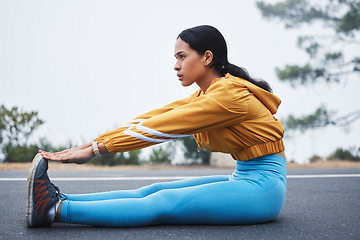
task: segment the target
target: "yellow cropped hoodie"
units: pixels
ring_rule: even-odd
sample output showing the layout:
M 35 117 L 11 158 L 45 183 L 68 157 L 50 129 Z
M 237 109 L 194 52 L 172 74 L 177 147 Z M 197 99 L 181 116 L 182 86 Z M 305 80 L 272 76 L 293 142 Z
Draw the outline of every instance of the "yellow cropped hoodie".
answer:
M 276 96 L 243 79 L 228 74 L 224 77 L 214 79 L 205 93 L 200 89 L 190 96 L 144 114 L 136 118 L 127 124 L 99 136 L 95 141 L 104 143 L 107 149 L 111 153 L 130 151 L 187 136 L 193 135 L 199 146 L 210 151 L 216 151 L 230 154 L 236 160 L 244 161 L 261 156 L 280 152 L 284 150 L 283 135 L 283 127 L 280 121 L 273 116 L 276 112 L 281 100 Z

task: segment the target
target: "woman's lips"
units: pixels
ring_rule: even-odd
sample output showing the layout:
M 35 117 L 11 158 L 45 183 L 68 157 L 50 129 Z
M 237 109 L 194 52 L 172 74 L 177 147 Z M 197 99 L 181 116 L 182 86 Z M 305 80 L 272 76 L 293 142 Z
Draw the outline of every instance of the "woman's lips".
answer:
M 179 80 L 181 81 L 183 77 L 183 75 L 177 74 Z

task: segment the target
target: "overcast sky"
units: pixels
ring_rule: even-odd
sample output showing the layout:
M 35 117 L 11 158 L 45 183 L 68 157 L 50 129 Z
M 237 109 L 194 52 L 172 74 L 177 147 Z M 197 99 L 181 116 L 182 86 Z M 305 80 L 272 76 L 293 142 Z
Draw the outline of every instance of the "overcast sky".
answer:
M 93 0 L 52 1 L 0 0 L 0 103 L 8 107 L 17 106 L 26 111 L 38 111 L 40 116 L 46 123 L 38 129 L 32 138 L 34 142 L 40 137 L 45 137 L 55 144 L 66 144 L 71 140 L 75 145 L 90 141 L 102 133 L 117 127 L 145 112 L 189 95 L 198 89 L 196 85 L 184 89 L 178 81 L 173 67 L 175 63 L 174 46 L 177 35 L 184 29 L 203 24 L 213 25 L 221 31 L 227 41 L 229 50 L 229 61 L 245 68 L 255 77 L 267 80 L 271 85 L 274 91 L 283 101 L 276 117 L 281 119 L 290 114 L 302 115 L 313 111 L 322 104 L 326 104 L 329 109 L 337 111 L 341 115 L 360 108 L 358 93 L 360 89 L 360 81 L 355 82 L 350 78 L 342 83 L 329 86 L 319 84 L 312 87 L 295 89 L 277 80 L 274 69 L 289 64 L 304 63 L 307 59 L 307 55 L 297 48 L 297 36 L 304 32 L 312 34 L 320 29 L 287 30 L 280 21 L 271 21 L 263 19 L 253 0 L 232 0 L 222 1 L 212 0 L 182 1 L 160 0 L 147 1 Z M 325 156 L 339 147 L 359 146 L 358 136 L 360 132 L 359 121 L 346 132 L 342 129 L 329 128 L 304 134 L 296 139 L 286 140 L 288 158 L 302 163 L 309 157 L 315 154 Z

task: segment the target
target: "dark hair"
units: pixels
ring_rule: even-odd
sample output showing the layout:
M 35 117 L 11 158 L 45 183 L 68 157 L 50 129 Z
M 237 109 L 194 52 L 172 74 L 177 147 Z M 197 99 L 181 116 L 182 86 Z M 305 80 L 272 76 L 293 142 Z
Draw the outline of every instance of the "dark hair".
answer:
M 250 82 L 267 91 L 272 92 L 270 85 L 266 81 L 253 79 L 244 68 L 242 68 L 228 62 L 228 56 L 227 45 L 225 40 L 222 34 L 214 27 L 207 25 L 198 26 L 184 30 L 179 34 L 178 38 L 180 38 L 185 42 L 200 55 L 202 55 L 208 50 L 213 53 L 213 62 L 211 66 L 215 69 L 216 72 L 223 76 L 227 73 L 229 73 L 234 76 L 244 79 Z

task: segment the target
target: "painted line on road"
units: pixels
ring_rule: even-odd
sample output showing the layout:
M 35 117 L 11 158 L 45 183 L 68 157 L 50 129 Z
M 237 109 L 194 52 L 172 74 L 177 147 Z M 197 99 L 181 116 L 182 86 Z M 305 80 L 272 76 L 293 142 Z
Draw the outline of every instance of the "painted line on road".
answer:
M 187 179 L 196 177 L 200 177 L 198 176 L 168 176 L 164 177 L 67 177 L 55 178 L 51 178 L 52 181 L 126 181 L 147 180 L 176 180 Z M 287 178 L 290 179 L 299 179 L 320 178 L 341 178 L 356 177 L 360 177 L 360 174 L 314 174 L 310 175 L 288 175 Z M 0 181 L 25 181 L 28 179 L 26 178 L 0 178 Z
M 297 179 L 306 178 L 338 178 L 355 177 L 360 177 L 360 174 L 312 174 L 310 175 L 288 175 L 287 178 Z

